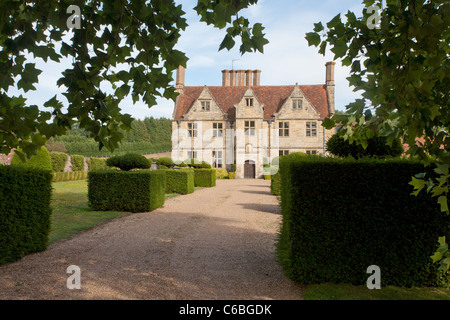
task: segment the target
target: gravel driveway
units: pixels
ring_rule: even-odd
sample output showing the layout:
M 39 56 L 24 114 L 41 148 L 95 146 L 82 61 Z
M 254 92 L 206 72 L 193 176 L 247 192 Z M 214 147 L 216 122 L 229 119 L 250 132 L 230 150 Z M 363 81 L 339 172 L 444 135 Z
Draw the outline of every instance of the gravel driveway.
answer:
M 56 242 L 44 252 L 29 255 L 17 262 L 0 266 L 0 299 L 175 299 L 179 300 L 194 299 L 278 299 L 282 300 L 301 299 L 303 287 L 286 279 L 275 260 L 275 243 L 281 219 L 277 198 L 270 194 L 270 182 L 263 180 L 218 180 L 216 187 L 197 190 L 192 194 L 167 199 L 164 207 L 149 213 L 130 214 L 78 234 L 70 239 Z M 81 289 L 68 290 L 66 284 L 69 275 L 65 272 L 70 265 L 77 265 L 81 271 Z

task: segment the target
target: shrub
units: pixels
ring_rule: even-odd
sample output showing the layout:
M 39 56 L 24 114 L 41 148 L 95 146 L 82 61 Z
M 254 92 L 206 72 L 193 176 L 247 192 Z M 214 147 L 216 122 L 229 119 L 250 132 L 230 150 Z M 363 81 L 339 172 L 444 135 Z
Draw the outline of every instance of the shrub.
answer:
M 116 156 L 108 158 L 106 162 L 107 166 L 116 167 L 123 171 L 128 171 L 134 169 L 148 169 L 151 165 L 147 158 L 141 155 L 129 153 L 122 156 Z
M 346 157 L 350 156 L 356 159 L 366 157 L 376 157 L 380 158 L 393 157 L 399 157 L 404 151 L 402 145 L 399 139 L 393 141 L 391 147 L 387 143 L 387 138 L 383 136 L 375 136 L 368 140 L 368 147 L 365 149 L 360 145 L 355 142 L 351 144 L 343 138 L 342 134 L 339 132 L 335 134 L 327 141 L 326 146 L 327 151 L 336 156 L 341 157 Z
M 41 147 L 37 152 L 36 154 L 32 156 L 24 162 L 21 160 L 19 156 L 15 153 L 14 153 L 11 164 L 14 165 L 18 165 L 33 168 L 42 169 L 50 171 L 52 171 L 52 161 L 49 152 L 45 147 Z
M 88 170 L 92 170 L 107 169 L 108 167 L 106 163 L 107 161 L 107 159 L 103 158 L 96 158 L 92 157 L 87 160 L 88 168 Z
M 64 172 L 65 167 L 68 157 L 69 156 L 65 153 L 61 152 L 49 152 L 50 157 L 51 159 L 52 167 L 52 171 L 56 173 L 59 172 Z
M 88 176 L 87 171 L 74 171 L 72 172 L 57 172 L 53 173 L 53 182 L 71 181 L 80 180 L 86 180 Z
M 166 183 L 165 172 L 162 170 L 148 171 L 150 170 L 132 171 L 96 170 L 88 172 L 88 196 L 89 204 L 94 210 L 103 211 L 119 211 L 142 212 L 151 211 L 163 205 L 165 200 Z
M 157 162 L 158 166 L 164 166 L 168 168 L 171 168 L 175 166 L 175 164 L 171 158 L 167 157 L 162 157 L 158 159 L 156 159 L 156 164 Z
M 71 155 L 71 159 L 72 169 L 74 171 L 84 171 L 84 156 L 80 155 Z
M 236 173 L 234 172 L 229 172 L 229 179 L 235 179 L 236 177 Z
M 175 193 L 186 194 L 194 192 L 194 174 L 193 170 L 164 170 L 166 175 L 166 193 Z
M 214 169 L 216 172 L 216 179 L 223 179 L 228 178 L 228 174 L 227 170 L 223 169 Z
M 406 286 L 416 286 L 437 285 L 440 280 L 437 274 L 437 265 L 433 265 L 430 256 L 435 250 L 438 236 L 449 235 L 450 216 L 441 213 L 437 201 L 425 192 L 416 197 L 411 195 L 413 188 L 408 184 L 414 174 L 425 171 L 423 164 L 402 160 L 363 160 L 310 157 L 293 157 L 287 156 L 280 159 L 280 171 L 283 182 L 281 187 L 282 228 L 277 247 L 278 258 L 286 274 L 295 281 L 302 283 L 342 282 L 363 285 L 369 276 L 366 272 L 368 266 L 376 265 L 381 268 L 383 285 Z
M 51 205 L 52 184 L 51 186 L 52 177 L 51 173 L 47 170 L 28 168 L 21 166 L 0 166 L 0 264 L 15 261 L 27 254 L 45 250 L 48 244 L 48 236 L 50 229 Z
M 194 169 L 194 183 L 196 187 L 212 187 L 216 185 L 216 177 L 215 170 L 213 169 Z
M 186 165 L 192 168 L 197 169 L 210 169 L 211 167 L 211 165 L 205 161 L 201 161 L 197 159 L 193 158 L 189 159 L 186 159 L 184 162 Z

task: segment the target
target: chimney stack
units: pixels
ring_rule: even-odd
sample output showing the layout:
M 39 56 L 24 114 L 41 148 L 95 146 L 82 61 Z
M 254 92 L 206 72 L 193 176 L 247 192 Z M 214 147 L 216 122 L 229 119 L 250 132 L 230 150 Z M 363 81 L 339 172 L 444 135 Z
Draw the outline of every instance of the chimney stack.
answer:
M 245 86 L 249 87 L 253 85 L 254 86 L 260 86 L 260 78 L 261 70 L 228 70 L 224 69 L 226 70 L 222 70 L 222 86 L 226 87 L 229 86 L 233 87 L 234 86 Z
M 335 87 L 334 74 L 335 62 L 328 62 L 325 64 L 326 68 L 326 81 L 325 85 L 326 85 L 327 96 L 329 108 L 329 112 L 330 116 L 334 115 L 335 111 Z
M 230 70 L 230 86 L 236 86 L 236 71 L 234 70 Z
M 253 73 L 252 70 L 247 70 L 245 71 L 246 79 L 246 84 L 244 84 L 248 87 L 250 87 L 252 84 L 252 77 Z
M 230 86 L 229 70 L 222 70 L 222 86 Z
M 253 86 L 260 86 L 260 78 L 261 70 L 254 70 L 253 73 Z
M 326 84 L 329 85 L 334 85 L 334 72 L 335 62 L 327 62 L 325 66 L 326 66 Z
M 181 92 L 184 90 L 185 80 L 185 67 L 184 67 L 180 65 L 177 70 L 176 75 L 176 85 L 175 87 L 177 92 Z
M 237 86 L 244 86 L 245 84 L 245 71 L 243 70 L 237 70 L 237 74 L 238 78 L 237 81 Z

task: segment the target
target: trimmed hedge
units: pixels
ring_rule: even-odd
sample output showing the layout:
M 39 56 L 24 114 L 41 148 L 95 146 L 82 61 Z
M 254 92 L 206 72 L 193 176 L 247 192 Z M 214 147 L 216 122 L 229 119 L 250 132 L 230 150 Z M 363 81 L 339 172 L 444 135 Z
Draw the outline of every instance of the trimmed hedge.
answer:
M 48 242 L 48 236 L 50 229 L 52 183 L 52 176 L 50 171 L 19 166 L 0 166 L 0 264 L 6 263 L 18 260 L 25 255 L 30 253 L 43 251 L 47 248 Z
M 165 167 L 170 168 L 174 167 L 175 165 L 174 161 L 169 157 L 162 157 L 157 159 L 156 160 L 157 165 L 158 163 L 159 168 Z
M 216 173 L 214 169 L 194 169 L 194 181 L 195 187 L 214 187 L 216 184 Z
M 145 156 L 137 154 L 130 153 L 120 156 L 116 156 L 106 159 L 106 165 L 112 167 L 116 167 L 124 171 L 128 171 L 134 169 L 149 169 L 151 165 L 149 161 Z
M 61 152 L 50 152 L 49 154 L 51 159 L 52 169 L 53 172 L 64 172 L 65 167 L 68 157 L 69 156 L 65 153 Z
M 88 177 L 88 172 L 86 171 L 75 171 L 71 172 L 54 172 L 53 175 L 53 182 L 71 181 L 80 180 L 86 180 Z
M 15 153 L 14 153 L 11 164 L 14 165 L 24 166 L 27 167 L 41 169 L 51 171 L 52 169 L 52 163 L 51 158 L 49 152 L 45 147 L 40 147 L 42 148 L 38 149 L 36 154 L 32 156 L 24 162 L 21 160 L 19 156 Z
M 437 272 L 438 264 L 433 264 L 430 256 L 436 251 L 438 236 L 449 235 L 450 216 L 441 213 L 435 198 L 431 198 L 428 193 L 421 193 L 416 197 L 411 195 L 413 188 L 409 184 L 412 176 L 425 170 L 422 164 L 403 160 L 363 160 L 322 158 L 313 156 L 307 157 L 285 156 L 280 159 L 280 170 L 283 181 L 281 188 L 281 204 L 283 219 L 281 232 L 277 247 L 279 260 L 287 276 L 293 280 L 305 284 L 331 282 L 341 282 L 361 285 L 365 283 L 370 275 L 365 272 L 370 265 L 378 265 L 381 269 L 381 285 L 408 286 L 419 286 L 438 285 L 441 281 Z
M 119 211 L 142 212 L 151 211 L 163 205 L 165 200 L 166 183 L 165 172 L 162 170 L 148 171 L 150 170 L 130 171 L 102 170 L 95 170 L 88 173 L 88 196 L 89 204 L 94 210 L 103 211 Z
M 105 158 L 96 158 L 92 157 L 87 160 L 88 168 L 88 170 L 96 170 L 107 169 L 108 167 L 106 163 L 107 159 Z
M 84 171 L 84 156 L 80 155 L 71 155 L 72 172 L 73 171 Z
M 175 193 L 186 194 L 194 192 L 194 170 L 172 170 L 168 169 L 164 170 L 166 177 L 166 193 Z

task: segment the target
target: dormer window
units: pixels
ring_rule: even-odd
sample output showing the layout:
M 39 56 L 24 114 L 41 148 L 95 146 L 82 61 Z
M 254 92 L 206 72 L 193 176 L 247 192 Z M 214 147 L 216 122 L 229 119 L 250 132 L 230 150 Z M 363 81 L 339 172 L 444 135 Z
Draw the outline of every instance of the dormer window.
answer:
M 201 102 L 201 107 L 202 111 L 210 111 L 210 101 L 208 100 L 199 101 Z
M 296 110 L 301 110 L 302 108 L 302 100 L 300 99 L 292 99 L 292 108 Z
M 253 100 L 255 99 L 251 98 L 246 98 L 246 106 L 249 107 L 253 107 Z

